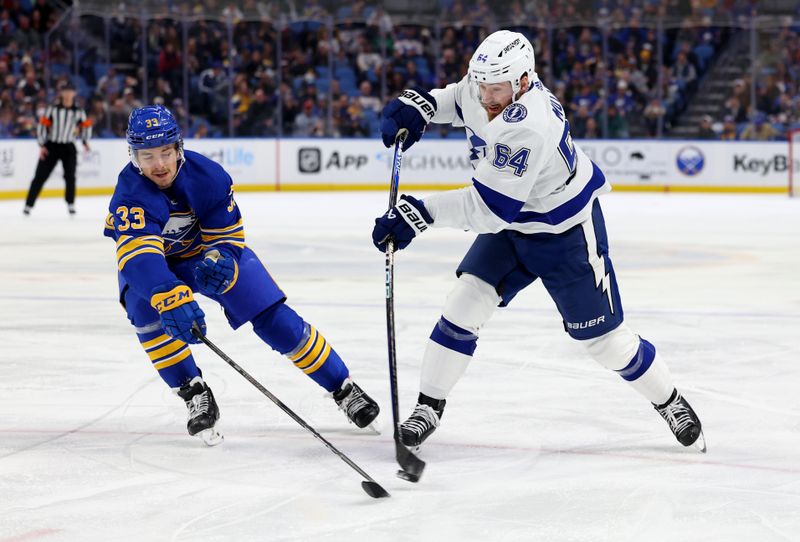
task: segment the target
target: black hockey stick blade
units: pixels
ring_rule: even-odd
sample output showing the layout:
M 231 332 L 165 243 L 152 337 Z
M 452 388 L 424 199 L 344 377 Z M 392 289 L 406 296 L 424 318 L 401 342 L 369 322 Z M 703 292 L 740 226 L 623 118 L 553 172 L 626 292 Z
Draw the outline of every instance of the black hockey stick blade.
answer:
M 370 496 L 377 499 L 390 497 L 390 494 L 380 485 L 376 482 L 372 481 L 362 481 L 361 485 L 365 492 Z
M 274 395 L 206 337 L 195 322 L 192 328 L 192 334 L 207 346 L 223 360 L 253 385 L 257 389 L 300 425 L 326 446 L 331 451 L 365 479 L 361 485 L 365 492 L 373 498 L 379 498 L 390 497 L 389 493 L 347 456 L 340 451 L 314 429 Z
M 397 473 L 398 478 L 414 483 L 418 482 L 425 468 L 426 464 L 408 449 L 404 446 L 398 443 L 396 446 L 396 459 L 401 468 Z

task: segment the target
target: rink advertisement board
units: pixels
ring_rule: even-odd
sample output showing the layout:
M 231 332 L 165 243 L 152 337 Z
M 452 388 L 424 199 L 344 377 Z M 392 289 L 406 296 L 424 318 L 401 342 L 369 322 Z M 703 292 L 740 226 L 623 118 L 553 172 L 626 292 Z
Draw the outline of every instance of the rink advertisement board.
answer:
M 236 139 L 187 140 L 187 148 L 201 153 L 222 164 L 237 183 L 256 184 L 261 183 L 274 184 L 277 174 L 276 145 L 274 140 Z M 79 193 L 110 194 L 121 170 L 129 161 L 126 141 L 116 139 L 99 139 L 90 141 L 90 151 L 86 152 L 81 144 L 77 145 L 78 152 L 77 183 Z M 0 140 L 0 197 L 26 191 L 34 174 L 38 160 L 39 149 L 35 140 Z M 45 187 L 45 191 L 52 193 L 56 187 L 63 193 L 63 171 L 59 162 Z
M 783 142 L 732 142 L 621 140 L 585 140 L 577 143 L 598 165 L 617 189 L 636 190 L 786 192 L 788 184 L 788 145 Z M 393 150 L 384 148 L 378 139 L 327 139 L 189 139 L 185 148 L 202 153 L 222 164 L 231 175 L 239 190 L 338 190 L 383 189 L 387 188 Z M 401 179 L 403 186 L 410 189 L 433 189 L 460 186 L 470 181 L 472 173 L 466 141 L 459 139 L 430 139 L 416 145 L 403 156 Z M 129 160 L 124 140 L 92 140 L 89 153 L 78 147 L 78 193 L 89 194 L 106 194 L 111 192 L 119 172 Z M 23 197 L 35 170 L 38 158 L 38 146 L 34 140 L 0 140 L 0 197 Z M 45 196 L 63 193 L 62 171 L 59 164 L 45 187 Z M 800 159 L 795 159 L 794 170 L 800 174 Z

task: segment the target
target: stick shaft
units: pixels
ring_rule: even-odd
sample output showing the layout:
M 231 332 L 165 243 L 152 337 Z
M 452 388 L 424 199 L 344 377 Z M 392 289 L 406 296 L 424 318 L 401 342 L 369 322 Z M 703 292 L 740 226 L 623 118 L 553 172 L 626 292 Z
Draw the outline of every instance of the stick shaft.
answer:
M 201 333 L 195 332 L 194 334 L 208 347 L 256 388 L 280 408 L 300 425 L 311 433 L 331 451 L 357 472 L 365 479 L 375 484 L 375 480 L 371 477 L 348 457 L 321 435 L 259 382 Z

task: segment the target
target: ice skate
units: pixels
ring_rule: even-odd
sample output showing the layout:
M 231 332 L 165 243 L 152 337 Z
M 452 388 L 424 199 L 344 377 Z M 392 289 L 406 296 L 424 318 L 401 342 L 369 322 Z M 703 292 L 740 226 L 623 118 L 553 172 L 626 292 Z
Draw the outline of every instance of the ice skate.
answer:
M 653 405 L 657 411 L 667 422 L 671 430 L 681 444 L 686 447 L 690 446 L 703 453 L 706 453 L 706 444 L 702 429 L 702 425 L 698 417 L 686 399 L 681 396 L 677 389 L 674 389 L 670 398 L 664 405 Z
M 411 416 L 400 425 L 400 437 L 401 441 L 406 447 L 413 448 L 418 448 L 435 430 L 439 426 L 440 422 L 446 402 L 446 400 L 437 400 L 420 393 L 417 404 Z
M 67 205 L 68 211 L 68 213 L 71 217 L 75 215 L 76 213 L 76 209 L 74 204 L 69 204 Z
M 207 446 L 214 446 L 222 442 L 225 437 L 216 429 L 215 425 L 220 416 L 219 410 L 211 390 L 200 377 L 195 377 L 181 388 L 177 393 L 186 403 L 188 414 L 187 429 L 190 435 L 200 437 Z
M 365 393 L 349 376 L 342 384 L 339 390 L 333 393 L 333 397 L 340 410 L 343 410 L 349 421 L 353 423 L 360 428 L 364 428 L 368 426 L 377 433 L 380 433 L 372 423 L 376 418 L 380 410 L 378 404 Z

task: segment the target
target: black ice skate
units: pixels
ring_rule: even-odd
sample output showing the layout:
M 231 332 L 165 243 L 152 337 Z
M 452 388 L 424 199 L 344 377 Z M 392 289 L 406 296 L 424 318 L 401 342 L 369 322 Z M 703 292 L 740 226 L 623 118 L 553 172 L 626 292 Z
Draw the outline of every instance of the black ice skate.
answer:
M 418 398 L 418 402 L 411 416 L 400 425 L 400 438 L 402 443 L 409 448 L 415 448 L 421 445 L 434 431 L 439 426 L 440 422 L 446 402 L 443 398 L 441 401 L 420 393 Z
M 333 397 L 340 410 L 344 411 L 349 421 L 353 423 L 360 428 L 366 427 L 372 423 L 379 413 L 380 409 L 377 403 L 372 399 L 355 383 L 348 377 L 342 384 L 339 390 L 333 393 Z
M 677 389 L 674 389 L 668 401 L 662 405 L 653 405 L 657 411 L 667 422 L 671 430 L 681 444 L 686 447 L 691 446 L 704 454 L 706 451 L 706 445 L 700 420 L 686 399 L 681 396 Z
M 211 390 L 200 377 L 196 377 L 180 388 L 177 393 L 186 403 L 188 410 L 187 430 L 191 436 L 197 435 L 209 446 L 214 446 L 222 442 L 223 437 L 215 427 L 216 423 L 220 416 L 219 410 Z

